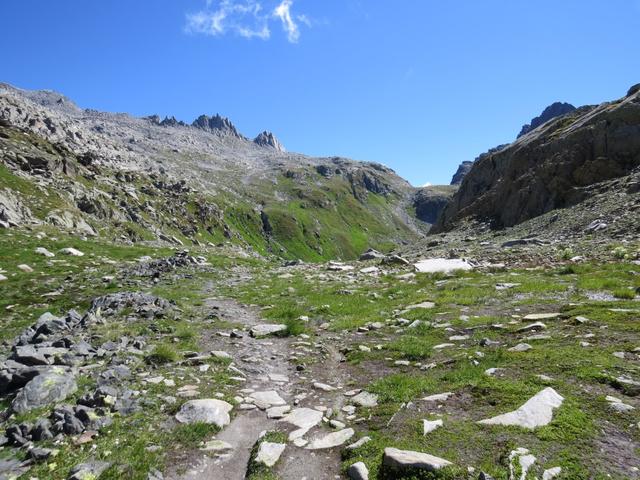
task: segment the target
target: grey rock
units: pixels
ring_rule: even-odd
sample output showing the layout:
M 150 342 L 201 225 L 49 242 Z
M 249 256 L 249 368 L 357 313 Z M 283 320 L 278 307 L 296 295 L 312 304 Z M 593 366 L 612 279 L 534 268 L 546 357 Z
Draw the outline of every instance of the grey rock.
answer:
M 368 480 L 369 476 L 369 472 L 366 466 L 363 462 L 356 462 L 350 466 L 347 472 L 350 480 Z
M 404 472 L 412 470 L 436 471 L 448 466 L 452 465 L 452 463 L 444 459 L 428 454 L 420 452 L 399 450 L 395 448 L 385 448 L 384 452 L 383 461 L 384 468 L 394 471 Z
M 68 480 L 97 480 L 111 465 L 111 463 L 102 461 L 91 461 L 89 462 L 83 463 L 76 466 L 71 470 Z
M 12 410 L 18 413 L 23 413 L 36 408 L 42 407 L 55 402 L 64 400 L 78 389 L 73 373 L 60 367 L 53 367 L 46 372 L 37 376 L 26 384 L 23 388 L 16 396 L 12 403 Z
M 189 424 L 198 423 L 203 423 L 212 424 L 222 428 L 230 423 L 230 419 L 229 412 L 233 409 L 232 405 L 224 401 L 216 399 L 201 399 L 199 400 L 191 400 L 182 405 L 181 409 L 175 416 L 176 420 L 181 423 Z

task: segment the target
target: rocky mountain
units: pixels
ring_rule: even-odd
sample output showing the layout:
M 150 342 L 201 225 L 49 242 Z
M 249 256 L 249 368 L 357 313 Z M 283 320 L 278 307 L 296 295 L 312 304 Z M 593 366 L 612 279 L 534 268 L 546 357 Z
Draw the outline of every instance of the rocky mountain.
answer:
M 190 126 L 172 117 L 162 120 L 156 116 L 143 118 L 80 109 L 68 99 L 54 92 L 33 92 L 0 85 L 0 147 L 4 176 L 0 176 L 0 189 L 3 217 L 12 224 L 45 222 L 84 233 L 135 242 L 210 243 L 231 242 L 253 248 L 257 252 L 307 259 L 331 257 L 353 258 L 371 245 L 379 248 L 408 241 L 422 234 L 422 224 L 406 213 L 414 192 L 411 186 L 385 166 L 336 158 L 314 158 L 286 152 L 273 134 L 264 131 L 254 142 L 241 135 L 230 120 L 221 116 L 200 116 Z
M 487 154 L 476 161 L 455 195 L 443 211 L 432 232 L 451 230 L 463 219 L 473 219 L 489 223 L 494 228 L 509 227 L 550 211 L 578 204 L 591 196 L 599 183 L 628 175 L 640 166 L 640 95 L 632 89 L 627 96 L 619 100 L 592 107 L 582 107 L 550 121 L 522 136 L 512 144 Z
M 435 224 L 442 210 L 447 206 L 454 194 L 458 190 L 458 185 L 436 185 L 421 188 L 417 190 L 413 198 L 413 206 L 415 210 L 415 214 L 418 219 L 430 225 Z
M 284 147 L 272 132 L 264 131 L 258 135 L 253 141 L 258 145 L 265 147 L 273 148 L 278 151 L 282 152 L 286 151 Z
M 529 124 L 524 124 L 518 136 L 518 138 L 526 134 L 553 119 L 572 112 L 577 108 L 568 103 L 556 102 L 544 109 L 542 113 L 538 116 L 533 118 Z
M 453 176 L 451 181 L 451 185 L 459 185 L 471 169 L 473 165 L 473 161 L 463 161 L 459 166 L 457 170 Z
M 239 134 L 236 128 L 228 118 L 216 114 L 215 116 L 211 117 L 204 115 L 199 116 L 192 124 L 192 126 L 208 132 L 223 135 L 229 135 L 241 139 L 245 138 Z

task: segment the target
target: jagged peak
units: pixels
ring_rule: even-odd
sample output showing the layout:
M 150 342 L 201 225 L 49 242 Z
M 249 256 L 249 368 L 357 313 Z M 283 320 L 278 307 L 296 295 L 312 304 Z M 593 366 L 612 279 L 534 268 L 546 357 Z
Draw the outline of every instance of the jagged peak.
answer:
M 214 116 L 210 117 L 206 115 L 200 115 L 192 124 L 193 127 L 209 132 L 214 133 L 225 134 L 237 137 L 238 138 L 244 138 L 238 132 L 236 128 L 230 120 L 226 117 L 217 114 Z
M 530 123 L 523 126 L 517 138 L 519 138 L 552 119 L 566 114 L 576 110 L 576 107 L 568 103 L 562 102 L 554 102 L 554 103 L 545 108 L 540 115 L 532 119 Z
M 282 152 L 286 151 L 284 147 L 281 143 L 273 133 L 268 131 L 262 131 L 253 141 L 255 143 L 263 147 L 273 148 L 274 149 Z

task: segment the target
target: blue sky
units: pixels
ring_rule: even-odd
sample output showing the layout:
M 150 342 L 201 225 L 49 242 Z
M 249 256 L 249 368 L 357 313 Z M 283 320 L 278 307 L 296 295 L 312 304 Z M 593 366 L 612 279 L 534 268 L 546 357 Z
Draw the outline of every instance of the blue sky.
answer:
M 630 85 L 640 82 L 640 0 L 438 0 L 55 0 L 1 0 L 0 23 L 5 41 L 0 68 L 0 80 L 28 89 L 55 89 L 72 98 L 82 107 L 144 115 L 156 113 L 190 121 L 201 113 L 220 113 L 231 118 L 240 131 L 251 138 L 264 129 L 272 130 L 289 150 L 316 155 L 337 155 L 385 163 L 414 184 L 447 183 L 460 161 L 470 160 L 492 146 L 512 140 L 523 124 L 555 100 L 581 105 L 622 97 Z

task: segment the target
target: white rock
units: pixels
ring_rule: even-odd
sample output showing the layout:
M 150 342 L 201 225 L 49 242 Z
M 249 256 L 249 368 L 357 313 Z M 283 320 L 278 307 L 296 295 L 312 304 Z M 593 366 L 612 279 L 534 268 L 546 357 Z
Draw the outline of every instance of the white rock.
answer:
M 334 387 L 323 383 L 317 382 L 316 381 L 313 385 L 314 388 L 327 392 L 335 391 L 337 389 Z
M 434 421 L 430 421 L 425 419 L 423 419 L 423 435 L 427 436 L 426 435 L 430 433 L 443 426 L 443 421 L 444 420 L 440 419 Z
M 230 444 L 226 442 L 219 440 L 214 439 L 207 442 L 206 441 L 205 445 L 200 449 L 204 451 L 215 452 L 226 452 L 234 449 L 234 447 Z
M 472 270 L 473 266 L 463 259 L 455 259 L 433 258 L 431 259 L 422 260 L 414 264 L 416 271 L 420 273 L 431 273 L 442 272 L 446 273 L 458 270 Z
M 351 450 L 356 449 L 371 441 L 371 437 L 365 436 L 363 437 L 357 441 L 345 447 L 346 449 Z
M 255 459 L 256 463 L 263 464 L 268 467 L 273 467 L 277 462 L 287 446 L 285 444 L 268 442 L 262 442 L 259 447 L 258 452 Z
M 4 275 L 0 274 L 0 281 L 6 281 L 8 278 Z
M 281 421 L 293 425 L 299 429 L 290 433 L 289 440 L 294 440 L 303 436 L 312 428 L 320 423 L 323 417 L 323 413 L 309 408 L 299 408 L 293 410 L 284 417 Z
M 423 401 L 434 402 L 441 402 L 445 401 L 449 398 L 454 395 L 452 392 L 445 392 L 447 393 L 436 394 L 432 395 L 422 398 Z
M 48 258 L 55 257 L 55 254 L 43 247 L 39 247 L 35 249 L 35 253 L 41 255 L 42 255 Z
M 350 480 L 369 480 L 369 472 L 366 466 L 363 462 L 358 462 L 351 465 L 348 470 L 348 475 Z
M 188 401 L 183 405 L 175 417 L 178 422 L 187 424 L 200 423 L 214 424 L 220 428 L 222 428 L 230 423 L 230 419 L 229 412 L 233 409 L 232 405 L 224 401 L 216 399 L 201 399 Z
M 355 432 L 352 428 L 347 428 L 336 432 L 330 433 L 321 438 L 312 441 L 306 448 L 310 450 L 326 449 L 333 448 L 339 446 L 343 444 L 347 441 L 353 436 Z
M 68 247 L 60 250 L 60 253 L 71 256 L 84 256 L 84 253 L 74 248 Z
M 515 352 L 525 352 L 533 348 L 532 346 L 526 343 L 520 343 L 515 346 L 508 349 L 508 351 Z
M 452 465 L 452 463 L 444 459 L 428 454 L 420 452 L 399 450 L 395 448 L 384 448 L 383 465 L 388 468 L 401 471 L 409 469 L 419 469 L 429 471 L 434 471 Z
M 213 357 L 221 359 L 231 359 L 232 357 L 229 353 L 222 351 L 212 351 L 211 354 Z
M 541 391 L 516 410 L 511 412 L 488 419 L 479 421 L 480 424 L 494 425 L 515 426 L 531 429 L 549 424 L 553 417 L 553 410 L 561 406 L 563 402 L 564 398 L 557 393 L 553 388 L 548 387 Z
M 291 409 L 291 407 L 286 405 L 284 406 L 276 406 L 269 408 L 266 410 L 267 416 L 267 418 L 274 419 L 280 419 L 284 417 Z
M 553 467 L 555 468 L 551 468 L 544 471 L 543 474 L 542 480 L 551 480 L 561 474 L 562 468 L 560 467 Z
M 364 391 L 351 398 L 351 401 L 356 404 L 363 407 L 368 408 L 372 408 L 378 405 L 378 395 Z
M 251 328 L 250 333 L 251 336 L 257 338 L 267 336 L 278 333 L 283 332 L 287 330 L 287 326 L 284 324 L 260 324 L 262 325 L 257 325 Z
M 33 273 L 34 270 L 29 265 L 25 264 L 20 264 L 16 267 L 19 269 L 24 272 L 29 273 Z
M 273 406 L 283 406 L 287 404 L 279 395 L 276 391 L 262 391 L 251 393 L 249 396 L 255 403 L 259 408 L 266 409 Z
M 553 319 L 557 318 L 561 316 L 561 313 L 540 313 L 536 314 L 529 314 L 523 317 L 523 320 L 531 320 L 535 321 L 540 320 L 546 320 Z

